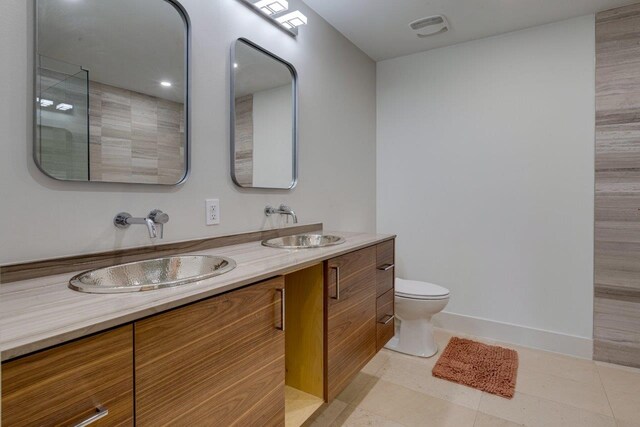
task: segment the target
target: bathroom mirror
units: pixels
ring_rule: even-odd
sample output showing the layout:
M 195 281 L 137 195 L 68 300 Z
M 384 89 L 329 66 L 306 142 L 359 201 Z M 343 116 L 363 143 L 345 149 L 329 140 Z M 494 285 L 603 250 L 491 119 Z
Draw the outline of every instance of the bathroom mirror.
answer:
M 187 15 L 179 5 L 171 0 L 35 0 L 36 27 L 35 44 L 35 127 L 34 160 L 44 173 L 57 180 L 177 185 L 186 179 L 189 166 L 189 129 L 188 72 L 189 28 Z
M 296 185 L 297 179 L 297 82 L 296 71 L 292 65 L 246 39 L 238 39 L 232 48 L 231 63 L 231 171 L 233 180 L 238 186 L 248 188 L 290 189 Z

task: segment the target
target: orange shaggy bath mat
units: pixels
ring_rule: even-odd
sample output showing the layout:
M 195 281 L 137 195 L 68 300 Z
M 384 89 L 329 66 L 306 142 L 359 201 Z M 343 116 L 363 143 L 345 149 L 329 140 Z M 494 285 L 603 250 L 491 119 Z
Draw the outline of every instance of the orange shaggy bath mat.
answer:
M 488 345 L 466 339 L 453 337 L 449 342 L 432 371 L 433 376 L 465 385 L 507 398 L 512 398 L 515 391 L 516 380 L 518 365 L 518 356 L 517 351 L 501 347 Z

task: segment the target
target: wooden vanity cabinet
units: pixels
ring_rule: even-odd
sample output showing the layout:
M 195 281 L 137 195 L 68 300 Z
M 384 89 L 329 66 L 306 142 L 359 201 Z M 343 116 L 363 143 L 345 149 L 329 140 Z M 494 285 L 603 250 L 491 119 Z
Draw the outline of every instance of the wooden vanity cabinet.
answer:
M 325 298 L 327 306 L 326 314 L 327 318 L 326 325 L 326 399 L 331 401 L 348 385 L 355 376 L 376 353 L 376 247 L 372 246 L 325 261 L 326 294 Z
M 113 330 L 95 335 L 7 362 L 2 364 L 2 426 L 12 427 L 29 426 L 74 426 L 90 419 L 98 419 L 91 426 L 134 426 L 133 395 L 133 329 L 130 324 Z
M 331 401 L 343 390 L 394 334 L 394 241 L 390 240 L 333 258 L 312 267 L 251 285 L 136 321 L 131 324 L 19 358 L 2 364 L 2 426 L 31 426 L 38 425 L 73 426 L 94 417 L 91 426 L 230 425 L 282 426 L 285 422 L 285 385 L 309 396 Z M 288 344 L 285 343 L 285 320 L 289 321 Z M 287 291 L 291 298 L 290 307 L 284 305 Z M 290 359 L 285 361 L 285 345 Z M 290 408 L 297 408 L 295 401 Z
M 136 426 L 180 425 L 258 425 L 263 426 L 284 425 L 285 373 L 285 341 L 283 329 L 284 277 L 279 277 L 135 322 Z
M 391 240 L 325 261 L 326 335 L 326 369 L 325 396 L 328 401 L 333 400 L 352 380 L 357 374 L 389 340 L 394 334 L 394 241 Z

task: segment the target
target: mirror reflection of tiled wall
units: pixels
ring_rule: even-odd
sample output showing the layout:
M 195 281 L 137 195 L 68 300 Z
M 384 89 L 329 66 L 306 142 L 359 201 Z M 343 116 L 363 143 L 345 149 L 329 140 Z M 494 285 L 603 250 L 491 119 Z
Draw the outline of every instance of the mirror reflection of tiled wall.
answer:
M 185 169 L 184 161 L 185 155 L 184 108 L 183 104 L 95 82 L 90 82 L 90 181 L 150 183 L 155 184 L 175 184 L 183 178 Z

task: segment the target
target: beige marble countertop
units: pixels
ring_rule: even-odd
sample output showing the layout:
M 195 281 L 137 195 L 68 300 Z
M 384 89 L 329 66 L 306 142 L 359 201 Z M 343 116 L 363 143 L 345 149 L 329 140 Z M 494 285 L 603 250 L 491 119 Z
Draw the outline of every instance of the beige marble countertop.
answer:
M 325 232 L 345 236 L 346 243 L 330 247 L 313 249 L 287 250 L 263 247 L 258 241 L 192 253 L 228 256 L 237 262 L 237 267 L 230 272 L 213 278 L 174 288 L 160 289 L 151 291 L 120 294 L 92 294 L 77 292 L 67 288 L 68 280 L 78 272 L 50 276 L 0 285 L 0 353 L 3 361 L 130 322 L 147 316 L 266 279 L 313 265 L 330 258 L 390 239 L 392 235 L 344 232 Z

